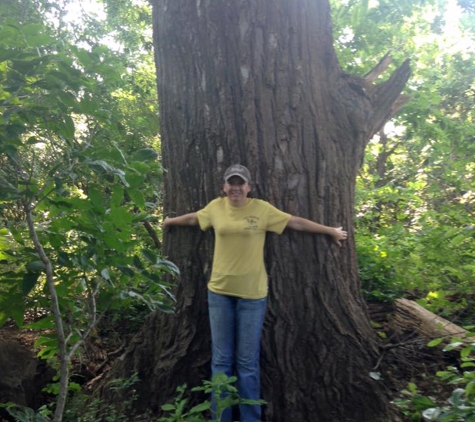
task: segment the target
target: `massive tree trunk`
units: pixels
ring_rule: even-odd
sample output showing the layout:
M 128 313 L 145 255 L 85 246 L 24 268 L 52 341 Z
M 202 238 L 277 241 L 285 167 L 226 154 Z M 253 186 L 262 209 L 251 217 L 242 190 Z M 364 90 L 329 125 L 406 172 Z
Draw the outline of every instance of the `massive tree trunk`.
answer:
M 349 232 L 349 239 L 341 250 L 324 236 L 287 231 L 280 237 L 272 235 L 267 239 L 266 260 L 270 281 L 270 298 L 262 342 L 262 364 L 263 398 L 269 402 L 265 410 L 266 418 L 275 422 L 348 421 L 366 422 L 395 420 L 383 382 L 372 380 L 370 373 L 379 357 L 378 341 L 370 325 L 365 304 L 360 292 L 353 231 L 353 210 L 356 173 L 362 162 L 366 143 L 407 99 L 399 96 L 409 76 L 409 66 L 406 62 L 384 82 L 375 85 L 374 80 L 388 66 L 388 58 L 364 78 L 343 74 L 334 52 L 328 0 L 154 0 L 154 22 L 165 188 L 165 214 L 172 215 L 198 210 L 221 193 L 223 170 L 234 162 L 248 166 L 253 177 L 253 193 L 285 211 L 332 226 L 344 226 Z M 181 275 L 177 290 L 177 313 L 173 316 L 158 314 L 151 316 L 117 367 L 115 373 L 137 371 L 143 381 L 139 390 L 142 406 L 154 409 L 174 395 L 174 388 L 185 381 L 194 386 L 209 376 L 210 344 L 206 305 L 206 283 L 211 267 L 213 236 L 196 228 L 172 229 L 164 238 L 165 254 L 180 267 Z

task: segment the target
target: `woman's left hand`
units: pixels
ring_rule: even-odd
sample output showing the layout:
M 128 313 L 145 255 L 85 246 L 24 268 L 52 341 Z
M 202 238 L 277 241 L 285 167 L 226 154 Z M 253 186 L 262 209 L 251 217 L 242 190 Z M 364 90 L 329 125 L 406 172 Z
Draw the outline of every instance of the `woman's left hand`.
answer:
M 339 227 L 337 228 L 333 228 L 334 232 L 331 236 L 332 236 L 334 242 L 340 247 L 342 247 L 342 245 L 341 241 L 346 240 L 348 235 L 346 231 L 343 230 L 343 227 Z

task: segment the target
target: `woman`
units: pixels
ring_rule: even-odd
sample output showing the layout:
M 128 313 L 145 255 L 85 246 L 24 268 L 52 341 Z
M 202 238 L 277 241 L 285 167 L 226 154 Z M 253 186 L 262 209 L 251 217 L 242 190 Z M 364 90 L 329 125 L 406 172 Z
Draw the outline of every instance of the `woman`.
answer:
M 251 188 L 251 178 L 249 170 L 242 165 L 236 164 L 229 167 L 225 172 L 223 190 L 226 196 L 212 201 L 200 211 L 172 218 L 167 217 L 163 223 L 164 227 L 175 225 L 199 225 L 202 230 L 213 228 L 215 232 L 215 245 L 212 271 L 208 287 L 208 302 L 212 341 L 212 375 L 223 373 L 231 376 L 235 370 L 238 379 L 237 386 L 241 398 L 258 400 L 260 396 L 259 358 L 261 333 L 267 301 L 267 276 L 264 263 L 264 251 L 265 233 L 269 231 L 281 234 L 285 228 L 328 235 L 332 237 L 334 242 L 341 246 L 341 241 L 347 239 L 347 232 L 340 227 L 336 228 L 326 226 L 282 212 L 267 202 L 257 199 L 247 198 Z M 260 405 L 240 405 L 240 422 L 255 422 L 261 420 Z M 220 419 L 225 422 L 231 421 L 231 408 Z

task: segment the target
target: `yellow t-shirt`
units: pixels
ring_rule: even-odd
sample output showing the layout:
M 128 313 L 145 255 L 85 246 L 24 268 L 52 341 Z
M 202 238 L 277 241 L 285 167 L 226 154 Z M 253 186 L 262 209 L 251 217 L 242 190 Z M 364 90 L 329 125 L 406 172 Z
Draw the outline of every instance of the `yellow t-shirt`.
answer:
M 208 287 L 214 293 L 250 299 L 266 298 L 268 289 L 267 275 L 264 263 L 264 247 L 266 231 L 274 232 L 278 234 L 282 233 L 292 215 L 281 211 L 265 201 L 250 198 L 244 207 L 234 207 L 229 204 L 228 198 L 219 198 L 212 201 L 204 208 L 197 213 L 200 229 L 206 230 L 213 226 L 215 233 L 215 246 L 212 272 Z

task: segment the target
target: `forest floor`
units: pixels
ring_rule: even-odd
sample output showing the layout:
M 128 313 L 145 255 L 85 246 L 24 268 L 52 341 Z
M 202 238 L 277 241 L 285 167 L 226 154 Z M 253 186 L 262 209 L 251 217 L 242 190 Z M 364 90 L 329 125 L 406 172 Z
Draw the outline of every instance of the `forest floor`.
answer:
M 436 376 L 437 371 L 445 370 L 448 365 L 457 365 L 457 355 L 442 352 L 440 348 L 429 348 L 426 341 L 413 332 L 401 333 L 396 334 L 391 332 L 391 328 L 385 325 L 386 321 L 379 320 L 376 330 L 383 339 L 384 347 L 380 361 L 374 371 L 380 374 L 382 381 L 390 386 L 394 399 L 404 398 L 409 399 L 415 395 L 429 398 L 439 403 L 446 401 L 453 389 L 438 380 Z M 81 385 L 85 394 L 89 394 L 97 383 L 106 374 L 117 358 L 121 355 L 133 334 L 113 331 L 109 330 L 106 334 L 102 333 L 95 333 L 86 344 L 80 357 L 74 360 L 73 364 L 71 380 Z M 0 342 L 14 342 L 19 344 L 30 351 L 34 351 L 34 344 L 40 333 L 36 330 L 19 330 L 14 323 L 7 323 L 0 330 Z M 417 412 L 413 405 L 408 400 L 406 413 Z M 4 401 L 1 392 L 3 386 L 0 379 L 0 401 Z M 412 387 L 412 393 L 402 393 L 411 391 L 408 385 L 416 386 L 417 392 Z M 0 413 L 0 422 L 8 421 Z M 418 419 L 408 417 L 407 421 Z M 13 357 L 18 361 L 18 355 Z M 385 314 L 390 317 L 390 312 Z M 38 397 L 38 392 L 33 393 Z M 43 398 L 48 401 L 47 396 Z

